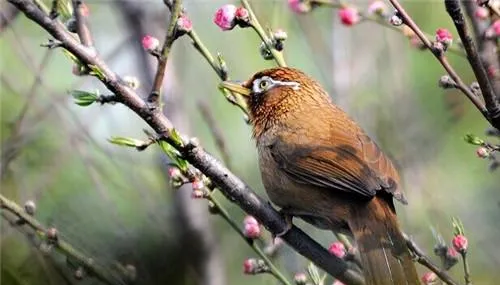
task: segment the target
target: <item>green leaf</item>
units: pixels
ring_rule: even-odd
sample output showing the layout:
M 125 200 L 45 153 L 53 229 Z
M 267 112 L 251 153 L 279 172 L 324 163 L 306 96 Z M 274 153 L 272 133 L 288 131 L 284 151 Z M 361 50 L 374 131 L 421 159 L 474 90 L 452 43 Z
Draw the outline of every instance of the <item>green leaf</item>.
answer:
M 483 145 L 485 143 L 484 140 L 483 140 L 476 136 L 472 134 L 467 134 L 464 136 L 464 140 L 468 143 L 474 145 Z
M 63 53 L 76 64 L 80 66 L 81 64 L 82 66 L 82 64 L 78 58 L 70 52 L 68 50 L 64 49 L 63 48 Z
M 75 99 L 74 101 L 77 105 L 82 106 L 88 106 L 97 101 L 99 97 L 99 95 L 97 91 L 94 93 L 78 90 L 73 90 L 69 92 L 73 97 Z
M 457 217 L 453 217 L 452 219 L 452 223 L 454 230 L 454 235 L 465 235 L 464 227 L 462 221 Z
M 104 81 L 106 80 L 106 77 L 100 68 L 95 65 L 88 65 L 90 70 L 89 74 L 97 77 L 99 80 Z
M 319 272 L 318 268 L 312 263 L 309 263 L 307 270 L 311 280 L 315 285 L 321 285 L 322 279 Z
M 181 137 L 179 133 L 176 129 L 171 129 L 171 130 L 169 134 L 171 139 L 175 144 L 179 146 L 183 146 L 183 142 Z
M 188 162 L 182 158 L 182 157 L 178 151 L 171 145 L 165 141 L 163 140 L 159 140 L 158 143 L 160 147 L 167 156 L 171 159 L 172 163 L 176 166 L 183 172 L 187 171 L 188 169 Z
M 110 137 L 112 138 L 108 139 L 109 142 L 117 145 L 131 147 L 136 147 L 134 148 L 140 147 L 146 144 L 144 141 L 136 139 L 123 137 Z

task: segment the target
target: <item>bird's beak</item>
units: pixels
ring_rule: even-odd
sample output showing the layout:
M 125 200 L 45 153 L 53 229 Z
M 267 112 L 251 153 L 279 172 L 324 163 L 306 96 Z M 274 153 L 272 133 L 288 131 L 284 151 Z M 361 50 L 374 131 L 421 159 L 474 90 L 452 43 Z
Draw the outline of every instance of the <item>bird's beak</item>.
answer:
M 224 81 L 219 84 L 220 89 L 221 88 L 223 88 L 239 94 L 247 97 L 250 96 L 251 90 L 243 86 L 244 82 L 230 81 Z

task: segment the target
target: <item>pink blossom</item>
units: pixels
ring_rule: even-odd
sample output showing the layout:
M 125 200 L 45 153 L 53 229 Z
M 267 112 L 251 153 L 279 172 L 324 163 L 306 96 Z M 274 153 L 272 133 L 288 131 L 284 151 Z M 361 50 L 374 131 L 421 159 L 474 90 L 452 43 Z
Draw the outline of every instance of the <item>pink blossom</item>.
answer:
M 344 7 L 339 10 L 338 13 L 341 23 L 347 26 L 351 26 L 359 22 L 360 20 L 360 16 L 357 9 L 353 7 Z
M 168 169 L 168 173 L 170 177 L 176 179 L 174 178 L 178 178 L 181 174 L 180 170 L 178 169 L 180 168 L 175 167 L 171 167 Z
M 261 233 L 261 230 L 259 225 L 253 224 L 245 224 L 244 227 L 244 233 L 245 237 L 252 239 L 255 239 L 259 237 Z
M 340 258 L 341 258 L 345 257 L 346 253 L 346 251 L 345 247 L 343 243 L 337 241 L 333 243 L 329 246 L 328 251 L 332 254 Z
M 205 186 L 204 182 L 203 181 L 199 179 L 194 179 L 196 180 L 192 181 L 192 186 L 193 190 L 200 190 L 204 188 Z
M 238 7 L 235 13 L 235 15 L 236 19 L 247 20 L 249 19 L 249 13 L 247 9 L 243 7 Z
M 81 15 L 85 17 L 88 17 L 90 13 L 88 6 L 85 3 L 81 3 L 80 6 L 81 11 Z
M 252 216 L 250 215 L 248 215 L 244 218 L 243 223 L 244 224 L 250 224 L 259 225 L 258 221 Z
M 221 28 L 224 31 L 233 29 L 236 23 L 235 22 L 237 7 L 231 4 L 226 4 L 219 8 L 216 12 L 213 20 L 215 24 Z
M 311 6 L 309 2 L 302 0 L 288 0 L 288 4 L 291 9 L 296 13 L 303 14 L 308 12 L 311 10 Z
M 435 283 L 433 282 L 437 281 L 437 275 L 433 272 L 429 271 L 424 274 L 421 279 L 423 284 L 425 285 L 429 285 Z
M 147 50 L 147 51 L 151 51 L 155 50 L 159 47 L 160 43 L 158 39 L 150 35 L 145 35 L 142 39 L 142 44 L 143 48 Z
M 468 241 L 466 237 L 462 235 L 459 234 L 454 237 L 452 241 L 453 247 L 459 252 L 465 252 L 467 249 L 468 245 Z
M 456 249 L 455 251 L 455 248 L 451 247 L 449 247 L 447 251 L 447 256 L 451 258 L 456 258 L 458 257 L 458 253 Z
M 193 190 L 191 194 L 191 198 L 196 199 L 200 199 L 205 197 L 205 192 L 202 190 Z
M 338 280 L 336 280 L 331 284 L 334 285 L 346 285 L 344 283 Z
M 371 14 L 381 15 L 385 14 L 387 10 L 387 6 L 386 5 L 383 1 L 379 0 L 375 0 L 369 5 L 368 9 L 368 13 Z
M 490 154 L 490 152 L 487 148 L 483 147 L 479 147 L 476 151 L 477 156 L 480 158 L 488 158 Z
M 250 259 L 246 259 L 243 264 L 243 270 L 245 274 L 253 274 L 256 270 L 258 265 L 256 260 L 252 258 L 248 258 Z
M 477 7 L 475 10 L 474 15 L 477 19 L 484 20 L 488 19 L 489 15 L 489 10 L 487 8 L 483 7 Z
M 438 28 L 436 31 L 436 35 L 435 37 L 437 42 L 439 42 L 446 46 L 450 46 L 452 42 L 453 37 L 451 33 L 446 29 L 442 28 Z
M 192 29 L 192 23 L 190 19 L 185 15 L 181 15 L 177 20 L 177 22 L 176 24 L 179 31 L 186 32 L 190 32 Z
M 494 35 L 498 37 L 499 35 L 500 37 L 500 20 L 496 20 L 492 25 L 493 26 L 491 26 L 494 32 Z
M 299 272 L 294 275 L 294 283 L 298 285 L 301 285 L 306 284 L 307 280 L 307 275 L 305 273 Z

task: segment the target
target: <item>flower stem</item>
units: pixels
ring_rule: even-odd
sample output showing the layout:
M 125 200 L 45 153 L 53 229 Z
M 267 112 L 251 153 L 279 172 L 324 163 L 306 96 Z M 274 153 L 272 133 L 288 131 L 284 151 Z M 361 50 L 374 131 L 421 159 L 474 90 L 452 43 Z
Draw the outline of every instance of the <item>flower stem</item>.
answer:
M 286 67 L 287 65 L 285 61 L 282 53 L 274 48 L 271 44 L 271 40 L 266 34 L 262 26 L 259 22 L 256 16 L 247 0 L 241 0 L 242 5 L 248 10 L 250 18 L 250 23 L 252 27 L 257 33 L 265 44 L 273 56 L 277 64 L 282 67 Z
M 252 240 L 247 238 L 244 234 L 240 229 L 237 223 L 232 219 L 227 211 L 218 201 L 213 195 L 213 192 L 209 195 L 208 200 L 214 204 L 218 212 L 217 212 L 243 239 L 247 241 L 247 242 L 251 247 L 257 254 L 266 264 L 269 268 L 269 272 L 284 285 L 292 285 L 286 278 L 272 262 L 269 258 L 256 243 Z

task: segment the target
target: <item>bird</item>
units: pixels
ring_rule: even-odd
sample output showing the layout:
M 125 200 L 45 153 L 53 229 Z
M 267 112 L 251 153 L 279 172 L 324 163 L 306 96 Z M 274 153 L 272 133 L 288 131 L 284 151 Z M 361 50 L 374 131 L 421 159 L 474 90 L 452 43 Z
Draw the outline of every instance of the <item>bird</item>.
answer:
M 270 200 L 279 207 L 286 217 L 297 217 L 321 229 L 331 230 L 337 233 L 347 233 L 354 239 L 359 253 L 366 284 L 371 285 L 406 285 L 420 284 L 416 269 L 397 219 L 394 200 L 407 204 L 399 175 L 392 161 L 353 119 L 336 105 L 322 86 L 315 80 L 298 69 L 287 67 L 275 67 L 258 72 L 245 82 L 222 81 L 220 87 L 239 94 L 245 99 L 259 159 L 259 166 L 264 187 Z

